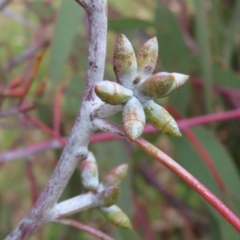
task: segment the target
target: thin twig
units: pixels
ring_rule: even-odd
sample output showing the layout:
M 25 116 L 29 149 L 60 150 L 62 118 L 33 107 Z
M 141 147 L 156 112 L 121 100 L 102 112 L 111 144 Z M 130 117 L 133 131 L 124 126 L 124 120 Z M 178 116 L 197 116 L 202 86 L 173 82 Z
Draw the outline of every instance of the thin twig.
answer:
M 26 49 L 18 56 L 17 56 L 13 59 L 4 65 L 3 69 L 6 71 L 9 71 L 16 66 L 25 61 L 25 60 L 30 58 L 40 49 L 48 45 L 49 44 L 49 40 L 47 39 L 45 39 L 40 42 L 41 43 L 34 44 Z
M 51 208 L 56 204 L 65 188 L 77 165 L 80 160 L 86 159 L 88 152 L 88 146 L 91 136 L 95 130 L 95 125 L 92 124 L 91 114 L 101 103 L 93 92 L 92 89 L 93 85 L 98 82 L 103 80 L 105 62 L 106 48 L 107 24 L 107 0 L 99 0 L 97 1 L 86 1 L 88 8 L 87 10 L 90 28 L 89 35 L 89 48 L 88 67 L 85 92 L 84 93 L 84 99 L 78 115 L 67 143 L 63 150 L 62 154 L 54 171 L 46 187 L 38 199 L 35 205 L 30 212 L 20 223 L 11 234 L 6 237 L 6 240 L 15 240 L 19 239 L 24 240 L 30 237 L 42 225 L 47 221 L 48 213 Z
M 57 139 L 62 145 L 63 146 L 65 146 L 66 142 L 60 135 L 46 125 L 37 119 L 27 113 L 24 113 L 24 115 L 28 121 L 29 121 L 39 128 L 51 135 L 53 137 Z
M 0 0 L 0 11 L 6 7 L 12 0 Z
M 189 221 L 193 224 L 197 225 L 199 227 L 206 229 L 207 225 L 207 222 L 203 219 L 197 216 L 193 211 L 190 206 L 188 206 L 185 202 L 175 198 L 175 197 L 164 188 L 149 170 L 148 165 L 144 161 L 139 164 L 138 165 L 137 169 L 148 184 L 149 184 L 158 190 L 161 195 L 167 202 L 168 203 L 175 208 Z
M 35 176 L 33 172 L 33 170 L 32 161 L 28 159 L 27 160 L 25 163 L 25 169 L 26 175 L 28 182 L 31 195 L 32 199 L 32 204 L 34 204 L 38 197 L 38 190 L 36 181 Z
M 51 149 L 56 149 L 61 148 L 62 145 L 56 140 L 52 139 L 52 140 L 45 141 L 37 144 L 34 144 L 25 148 L 14 150 L 10 150 L 0 154 L 0 162 L 10 161 L 15 159 L 24 158 L 30 154 L 32 154 L 46 150 Z M 240 117 L 240 108 L 235 110 L 227 111 L 221 113 L 217 113 L 196 117 L 177 121 L 180 131 L 194 126 L 201 125 L 213 122 L 224 121 Z M 114 134 L 110 133 L 96 133 L 91 139 L 91 143 L 101 142 L 115 140 L 119 139 L 120 137 Z M 152 134 L 158 132 L 157 129 L 148 124 L 145 128 L 144 134 Z M 65 138 L 63 139 L 66 141 L 68 140 Z
M 188 184 L 191 187 L 197 192 L 209 203 L 233 226 L 239 233 L 240 231 L 240 219 L 227 207 L 208 189 L 199 181 L 185 169 L 170 157 L 163 152 L 159 149 L 147 141 L 142 138 L 139 138 L 132 142 L 134 143 L 147 153 L 172 171 Z M 95 120 L 95 124 L 104 131 L 109 131 L 122 137 L 126 138 L 125 134 L 122 127 L 104 120 Z
M 61 116 L 61 103 L 63 96 L 64 91 L 65 89 L 64 87 L 60 87 L 58 90 L 56 95 L 55 98 L 53 109 L 54 114 L 53 115 L 53 120 L 54 120 L 53 124 L 53 128 L 55 132 L 59 135 L 60 133 Z
M 1 13 L 10 18 L 14 20 L 19 23 L 20 23 L 24 26 L 32 30 L 36 30 L 37 28 L 37 26 L 31 22 L 30 21 L 19 14 L 10 10 L 11 9 L 5 8 L 3 9 L 2 9 Z
M 73 219 L 58 219 L 60 220 L 56 220 L 55 222 L 71 226 L 84 231 L 87 232 L 93 236 L 94 236 L 100 239 L 105 240 L 112 240 L 114 239 L 110 237 L 104 233 L 87 225 L 80 223 L 80 222 Z
M 23 87 L 24 87 L 24 92 L 22 96 L 20 97 L 19 101 L 18 106 L 21 106 L 26 96 L 27 95 L 32 84 L 35 79 L 40 67 L 41 62 L 46 52 L 46 48 L 44 48 L 38 55 L 35 60 L 35 63 L 30 76 L 29 77 L 29 78 Z
M 0 112 L 0 118 L 9 117 L 7 116 L 17 115 L 21 113 L 30 111 L 31 110 L 35 109 L 36 106 L 33 104 L 26 104 L 24 105 L 23 105 L 19 108 L 14 108 L 7 110 L 3 112 Z

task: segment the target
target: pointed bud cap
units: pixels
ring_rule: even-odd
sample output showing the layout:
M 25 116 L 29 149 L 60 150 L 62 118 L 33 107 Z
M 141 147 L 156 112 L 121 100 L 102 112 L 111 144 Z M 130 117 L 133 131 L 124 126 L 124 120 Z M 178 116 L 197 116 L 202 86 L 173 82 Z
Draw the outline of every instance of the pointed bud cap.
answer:
M 146 79 L 139 87 L 135 89 L 134 93 L 135 93 L 137 97 L 139 97 L 141 101 L 144 101 L 156 98 L 158 98 L 169 92 L 172 87 L 173 87 L 175 78 L 174 77 L 172 74 L 167 73 L 163 72 L 159 72 L 159 73 L 153 75 Z
M 123 127 L 126 134 L 129 139 L 133 141 L 134 140 L 138 138 L 142 133 L 144 129 L 146 121 L 145 116 L 142 105 L 137 98 L 133 97 L 129 100 L 129 101 L 124 104 L 123 109 L 123 113 L 122 111 L 123 117 Z
M 184 83 L 185 85 L 185 82 L 189 79 L 189 75 L 186 75 L 178 73 L 171 73 L 174 77 L 175 80 L 173 85 L 171 89 L 165 94 L 160 97 L 164 97 L 168 95 L 174 91 L 178 90 Z
M 139 75 L 140 75 L 142 80 L 143 80 L 149 77 L 153 72 L 155 68 L 158 56 L 158 42 L 156 37 L 153 37 L 144 44 L 141 48 L 139 53 L 137 57 L 138 71 Z M 141 83 L 141 80 L 139 79 L 140 80 L 139 83 Z
M 122 86 L 115 82 L 107 81 L 101 81 L 100 83 L 96 84 L 94 88 L 97 95 L 101 100 L 109 104 L 116 105 L 121 104 L 125 102 L 133 96 L 133 91 Z
M 118 166 L 111 170 L 109 174 L 105 177 L 100 185 L 99 190 L 101 189 L 105 189 L 106 187 L 119 185 L 126 176 L 128 169 L 128 164 L 122 164 Z
M 133 89 L 133 82 L 137 75 L 137 63 L 135 53 L 133 49 L 132 45 L 125 35 L 122 34 L 117 38 L 114 49 L 113 62 L 114 70 L 117 80 L 118 83 L 125 87 L 129 89 Z
M 115 205 L 112 206 L 107 208 L 100 208 L 100 209 L 103 214 L 110 222 L 119 227 L 127 229 L 132 229 L 132 226 L 130 221 L 126 214 L 117 206 Z
M 96 201 L 97 201 L 95 205 L 101 207 L 107 207 L 111 206 L 116 203 L 120 195 L 120 188 L 115 186 L 111 186 L 104 190 L 99 192 L 96 196 Z
M 154 102 L 155 101 L 149 100 L 151 101 L 147 101 L 144 105 L 144 109 L 146 116 L 147 121 L 156 128 L 162 132 L 169 135 L 176 136 L 181 136 L 181 134 L 178 127 L 176 122 L 170 114 L 162 107 Z
M 98 167 L 94 155 L 90 152 L 89 151 L 87 159 L 80 162 L 81 172 L 81 178 L 84 189 L 88 190 L 93 191 L 97 189 L 99 184 L 98 171 Z

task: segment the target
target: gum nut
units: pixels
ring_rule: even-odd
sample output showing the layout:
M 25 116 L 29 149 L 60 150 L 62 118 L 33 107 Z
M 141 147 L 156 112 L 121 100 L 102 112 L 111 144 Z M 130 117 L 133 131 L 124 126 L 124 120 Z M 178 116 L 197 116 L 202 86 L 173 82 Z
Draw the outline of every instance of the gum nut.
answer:
M 133 97 L 129 100 L 129 101 L 124 104 L 123 109 L 123 127 L 126 134 L 129 139 L 133 141 L 134 140 L 138 138 L 142 133 L 144 129 L 146 121 L 145 116 L 145 114 L 142 105 L 137 98 Z
M 169 73 L 164 72 L 160 72 L 151 76 L 147 79 L 139 86 L 138 90 L 140 94 L 153 98 L 159 98 L 168 93 L 173 86 L 175 79 L 174 75 Z
M 107 81 L 101 81 L 101 82 L 95 85 L 94 89 L 98 97 L 103 101 L 109 104 L 116 105 L 121 104 L 125 102 L 133 96 L 133 91 L 122 86 L 115 82 Z
M 170 92 L 168 92 L 162 96 L 160 97 L 164 97 L 168 95 L 174 91 L 178 90 L 184 83 L 185 85 L 185 82 L 189 79 L 189 75 L 179 74 L 181 73 L 172 73 L 172 76 L 173 74 L 175 81 L 174 79 L 174 83 L 172 87 L 169 91 Z
M 135 53 L 133 49 L 132 45 L 128 39 L 127 40 L 126 36 L 121 34 L 117 39 L 115 44 L 113 58 L 113 62 L 114 70 L 117 80 L 118 83 L 127 88 L 132 89 L 133 89 L 133 82 L 136 77 L 137 73 L 137 63 Z
M 153 37 L 144 44 L 140 49 L 138 56 L 137 55 L 138 72 L 142 77 L 144 79 L 148 78 L 153 72 L 155 68 L 158 56 L 158 42 L 156 37 Z
M 107 219 L 109 221 L 115 225 L 122 228 L 128 229 L 132 229 L 132 226 L 130 221 L 126 214 L 117 206 L 115 205 L 110 206 L 112 207 L 104 208 L 100 208 L 100 209 L 103 214 Z
M 156 128 L 162 132 L 169 135 L 176 136 L 181 136 L 181 134 L 178 127 L 176 122 L 170 114 L 162 107 L 151 100 L 152 101 L 147 101 L 144 105 L 144 109 L 146 116 L 147 121 Z

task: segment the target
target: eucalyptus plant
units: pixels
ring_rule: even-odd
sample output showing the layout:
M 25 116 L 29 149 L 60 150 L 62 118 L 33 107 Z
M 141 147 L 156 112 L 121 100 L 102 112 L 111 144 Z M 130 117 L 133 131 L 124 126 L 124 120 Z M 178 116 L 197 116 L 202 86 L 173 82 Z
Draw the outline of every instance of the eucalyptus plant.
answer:
M 109 221 L 121 227 L 131 228 L 131 224 L 126 214 L 117 205 L 117 200 L 120 193 L 119 184 L 125 177 L 127 172 L 127 165 L 123 164 L 115 168 L 101 181 L 99 180 L 97 158 L 89 150 L 90 137 L 97 131 L 107 131 L 115 134 L 135 144 L 151 156 L 174 172 L 193 188 L 224 216 L 236 229 L 240 231 L 240 220 L 214 195 L 194 177 L 175 161 L 149 142 L 141 138 L 146 122 L 152 125 L 163 133 L 175 136 L 181 136 L 177 124 L 171 115 L 161 106 L 155 102 L 156 99 L 164 97 L 181 87 L 189 78 L 186 74 L 161 72 L 153 74 L 156 65 L 158 54 L 158 43 L 156 37 L 151 38 L 141 48 L 137 57 L 129 40 L 122 33 L 117 39 L 114 47 L 113 66 L 117 81 L 103 80 L 105 63 L 107 26 L 107 0 L 76 0 L 85 10 L 89 20 L 89 41 L 88 64 L 86 79 L 86 83 L 83 100 L 76 120 L 57 165 L 45 188 L 30 212 L 6 238 L 8 240 L 19 239 L 23 240 L 29 238 L 43 225 L 50 222 L 59 222 L 65 224 L 67 221 L 65 217 L 77 212 L 83 211 L 96 206 Z M 80 164 L 82 182 L 85 192 L 64 201 L 58 202 L 75 169 Z M 105 119 L 122 110 L 122 127 Z M 112 239 L 107 236 L 101 235 L 102 239 Z M 96 235 L 100 236 L 96 230 Z

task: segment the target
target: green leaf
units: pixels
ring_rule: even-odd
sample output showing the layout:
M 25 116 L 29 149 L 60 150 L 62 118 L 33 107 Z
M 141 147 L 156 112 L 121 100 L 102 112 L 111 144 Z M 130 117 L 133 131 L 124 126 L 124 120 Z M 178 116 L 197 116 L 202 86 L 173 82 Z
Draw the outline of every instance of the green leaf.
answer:
M 207 151 L 215 165 L 227 189 L 229 199 L 230 199 L 233 207 L 233 211 L 238 215 L 240 212 L 239 195 L 240 197 L 240 179 L 235 167 L 231 158 L 224 148 L 212 134 L 200 127 L 194 128 L 194 132 Z M 203 161 L 197 151 L 188 139 L 185 136 L 180 139 L 174 138 L 172 140 L 175 147 L 175 159 L 186 169 L 191 173 L 207 187 L 217 196 L 223 201 L 225 200 L 219 188 L 210 172 L 208 168 Z M 209 209 L 209 210 L 218 222 L 219 229 L 223 240 L 234 239 L 239 239 L 239 234 L 220 214 L 205 201 L 204 202 Z
M 223 69 L 216 65 L 214 65 L 214 79 L 215 79 L 214 83 L 219 86 L 236 89 L 240 89 L 240 76 L 236 74 L 233 73 L 233 72 L 226 69 Z
M 52 43 L 51 49 L 50 64 L 50 77 L 55 80 L 59 80 L 63 72 L 64 66 L 70 53 L 73 42 L 77 32 L 77 30 L 80 25 L 80 20 L 83 15 L 83 9 L 74 1 L 69 1 L 63 0 L 59 11 L 55 28 Z
M 42 101 L 38 101 L 37 104 L 38 108 L 37 106 L 37 111 L 39 115 L 38 116 L 40 121 L 44 123 L 44 124 L 48 126 L 52 126 L 53 120 L 53 111 L 51 107 L 47 104 Z
M 28 1 L 27 4 L 28 8 L 33 11 L 35 15 L 39 18 L 39 20 L 44 22 L 51 21 L 51 20 L 54 16 L 54 9 L 52 5 L 45 2 L 39 1 Z
M 181 30 L 176 18 L 169 10 L 167 7 L 162 4 L 158 3 L 155 15 L 155 24 L 157 33 L 157 37 L 159 44 L 159 56 L 163 65 L 163 69 L 169 72 L 176 72 L 183 73 L 188 75 L 190 71 L 189 56 L 185 42 L 183 38 Z M 186 111 L 187 105 L 189 102 L 190 96 L 189 91 L 190 93 L 189 85 L 187 82 L 182 88 L 175 93 L 170 96 L 170 103 L 183 113 Z
M 226 31 L 226 37 L 223 54 L 223 57 L 225 61 L 228 66 L 230 65 L 232 51 L 235 44 L 234 43 L 234 39 L 236 34 L 239 29 L 240 15 L 240 1 L 236 1 L 235 4 L 231 19 Z
M 202 70 L 202 74 L 204 81 L 204 96 L 205 106 L 208 113 L 212 112 L 211 111 L 212 105 L 212 76 L 213 78 L 212 69 L 212 63 L 211 50 L 209 40 L 208 24 L 207 15 L 204 3 L 203 1 L 195 0 L 196 14 L 196 25 L 197 41 L 199 46 L 201 63 Z
M 175 16 L 171 13 L 167 7 L 162 4 L 158 4 L 155 15 L 155 22 L 157 29 L 157 37 L 159 44 L 160 59 L 161 59 L 163 67 L 168 71 L 184 73 L 188 73 L 189 69 L 189 65 L 187 48 L 184 40 L 182 34 L 180 27 Z
M 79 110 L 80 105 L 84 90 L 84 85 L 85 83 L 83 79 L 78 75 L 77 75 L 73 77 L 69 85 L 66 90 L 64 97 L 63 108 L 66 113 L 70 115 L 76 116 Z

